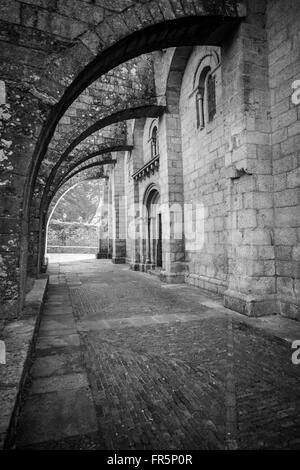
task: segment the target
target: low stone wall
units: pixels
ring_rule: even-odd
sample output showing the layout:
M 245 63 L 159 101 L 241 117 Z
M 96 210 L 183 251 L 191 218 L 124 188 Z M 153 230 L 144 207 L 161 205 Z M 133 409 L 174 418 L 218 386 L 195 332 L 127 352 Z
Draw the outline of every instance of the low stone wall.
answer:
M 85 254 L 97 254 L 98 252 L 98 247 L 78 246 L 48 246 L 47 251 L 47 253 L 72 253 L 78 254 L 76 253 Z
M 48 275 L 43 278 L 35 280 L 32 290 L 27 294 L 24 308 L 21 315 L 21 318 L 6 325 L 1 333 L 0 338 L 5 344 L 6 351 L 4 364 L 0 363 L 0 449 L 11 448 L 14 442 L 17 420 L 20 409 L 22 394 L 30 366 L 30 359 L 34 350 L 36 338 L 40 322 L 40 316 L 44 301 L 48 283 Z
M 48 244 L 51 246 L 85 246 L 89 247 L 98 245 L 98 227 L 94 225 L 86 224 L 63 222 L 50 222 L 48 230 Z

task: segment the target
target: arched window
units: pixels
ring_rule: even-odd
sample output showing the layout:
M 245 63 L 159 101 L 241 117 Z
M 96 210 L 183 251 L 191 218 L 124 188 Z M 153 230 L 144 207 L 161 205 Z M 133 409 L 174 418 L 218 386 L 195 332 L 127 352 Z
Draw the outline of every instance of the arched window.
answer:
M 216 113 L 216 101 L 215 82 L 215 78 L 211 72 L 211 68 L 207 65 L 202 71 L 200 75 L 199 80 L 196 96 L 196 104 L 197 126 L 198 128 L 203 129 L 207 123 L 212 121 Z
M 154 126 L 152 130 L 151 135 L 150 141 L 151 143 L 151 158 L 153 158 L 158 155 L 158 131 L 157 126 Z
M 209 72 L 206 83 L 207 87 L 207 108 L 208 120 L 209 122 L 213 120 L 216 113 L 216 96 L 215 81 L 215 77 L 210 73 Z

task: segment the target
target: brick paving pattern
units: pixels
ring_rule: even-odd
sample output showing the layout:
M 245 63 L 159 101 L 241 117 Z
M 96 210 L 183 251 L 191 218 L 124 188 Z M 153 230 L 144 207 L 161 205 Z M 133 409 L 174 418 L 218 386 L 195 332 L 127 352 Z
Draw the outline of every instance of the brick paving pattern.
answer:
M 300 393 L 299 388 L 300 368 L 291 364 L 291 350 L 287 345 L 248 327 L 241 317 L 223 308 L 217 296 L 186 285 L 173 286 L 161 283 L 156 277 L 131 271 L 126 266 L 114 265 L 102 259 L 50 265 L 50 283 L 48 297 L 43 313 L 37 345 L 18 426 L 16 447 L 28 449 L 180 449 L 266 448 L 300 448 Z

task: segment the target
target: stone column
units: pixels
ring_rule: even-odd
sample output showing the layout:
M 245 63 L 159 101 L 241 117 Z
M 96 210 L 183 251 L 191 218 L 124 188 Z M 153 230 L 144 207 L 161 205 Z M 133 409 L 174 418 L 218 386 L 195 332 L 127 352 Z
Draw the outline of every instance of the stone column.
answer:
M 127 199 L 129 205 L 127 215 L 128 213 L 128 231 L 127 235 L 130 239 L 132 250 L 131 258 L 130 263 L 130 268 L 134 270 L 139 270 L 142 256 L 141 245 L 140 246 L 141 240 L 140 214 L 139 199 L 139 192 L 138 183 L 135 181 L 132 182 L 133 190 L 132 197 L 129 198 L 129 200 Z
M 126 262 L 126 235 L 125 212 L 124 176 L 124 154 L 118 154 L 117 160 L 118 160 L 111 174 L 112 192 L 112 262 L 118 264 Z
M 174 283 L 179 283 L 184 282 L 185 260 L 184 250 L 183 219 L 183 206 L 184 202 L 183 185 L 182 160 L 180 119 L 178 114 L 165 113 L 161 119 L 159 135 L 160 157 L 160 199 L 162 219 L 162 262 L 163 266 L 161 278 L 167 282 Z
M 28 210 L 23 205 L 28 188 L 27 184 L 30 167 L 30 161 L 43 121 L 48 107 L 43 104 L 30 93 L 15 85 L 16 81 L 16 75 L 14 67 L 7 67 L 3 78 L 7 75 L 7 79 L 0 81 L 0 124 L 1 130 L 0 153 L 0 233 L 1 237 L 0 256 L 0 318 L 11 317 L 15 316 L 22 308 L 26 292 L 26 280 L 29 236 L 28 229 Z M 30 110 L 30 119 L 28 119 L 28 110 Z
M 105 259 L 109 258 L 109 247 L 108 224 L 108 213 L 109 207 L 108 209 L 109 201 L 109 185 L 107 180 L 103 180 L 101 191 L 101 197 L 100 195 L 101 200 L 100 205 L 100 215 L 99 238 L 99 250 L 97 254 L 97 259 Z

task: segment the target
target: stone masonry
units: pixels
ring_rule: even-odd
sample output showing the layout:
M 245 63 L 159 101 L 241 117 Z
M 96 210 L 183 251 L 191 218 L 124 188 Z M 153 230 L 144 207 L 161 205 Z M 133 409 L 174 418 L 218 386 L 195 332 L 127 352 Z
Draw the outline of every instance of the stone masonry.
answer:
M 299 320 L 299 102 L 297 89 L 299 80 L 299 4 L 290 0 L 281 15 L 282 1 L 215 1 L 120 1 L 110 7 L 107 2 L 27 2 L 1 0 L 2 54 L 0 85 L 1 124 L 1 221 L 0 282 L 2 318 L 19 315 L 22 309 L 28 275 L 35 276 L 42 270 L 45 244 L 48 209 L 55 194 L 70 176 L 94 174 L 91 165 L 105 166 L 104 173 L 108 180 L 108 194 L 104 203 L 108 205 L 107 254 L 116 262 L 128 261 L 134 269 L 152 269 L 167 282 L 188 283 L 222 294 L 226 306 L 247 315 L 280 314 Z M 150 198 L 155 188 L 160 206 L 151 210 Z M 155 122 L 157 129 L 156 144 L 150 136 Z M 150 245 L 153 259 L 147 264 L 147 251 Z M 129 224 L 135 234 L 134 240 L 129 233 Z M 99 148 L 104 160 L 96 158 Z M 157 155 L 153 155 L 153 145 L 157 146 Z M 109 157 L 116 161 L 111 167 Z M 141 206 L 150 203 L 146 211 Z

